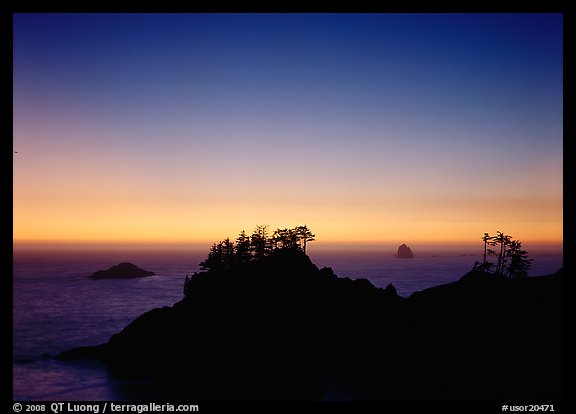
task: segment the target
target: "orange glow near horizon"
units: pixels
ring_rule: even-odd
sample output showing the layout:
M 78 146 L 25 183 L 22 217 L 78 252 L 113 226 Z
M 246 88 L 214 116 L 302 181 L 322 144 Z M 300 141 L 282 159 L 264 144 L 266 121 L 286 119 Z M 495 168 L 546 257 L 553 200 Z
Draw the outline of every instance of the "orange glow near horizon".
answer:
M 421 196 L 404 194 L 398 189 L 396 201 L 389 195 L 378 197 L 357 188 L 341 194 L 330 188 L 291 187 L 284 194 L 278 189 L 269 189 L 261 199 L 234 190 L 227 198 L 205 185 L 197 185 L 193 192 L 180 183 L 180 187 L 152 186 L 124 177 L 96 175 L 92 184 L 84 185 L 64 172 L 56 175 L 63 180 L 50 183 L 18 174 L 25 166 L 20 160 L 15 173 L 13 231 L 15 243 L 64 243 L 68 242 L 87 243 L 212 243 L 228 237 L 234 239 L 242 229 L 250 234 L 257 224 L 268 224 L 270 230 L 306 224 L 317 235 L 317 242 L 346 244 L 414 242 L 421 243 L 475 243 L 484 232 L 495 233 L 498 229 L 525 243 L 563 243 L 562 199 L 552 197 L 507 197 L 504 192 L 497 207 L 484 207 L 484 200 L 462 193 L 453 199 L 447 194 Z
M 502 188 L 498 206 L 486 206 L 484 200 L 459 190 L 457 194 L 441 192 L 435 195 L 422 188 L 415 194 L 406 194 L 404 189 L 387 184 L 392 195 L 375 196 L 366 183 L 344 189 L 342 194 L 332 184 L 325 187 L 289 182 L 282 187 L 255 185 L 253 190 L 233 189 L 226 195 L 221 185 L 210 187 L 210 182 L 197 184 L 192 191 L 181 181 L 166 185 L 139 180 L 131 175 L 122 175 L 119 171 L 91 173 L 86 168 L 78 168 L 78 174 L 69 174 L 67 169 L 49 171 L 49 179 L 39 171 L 34 174 L 23 170 L 37 168 L 32 160 L 16 160 L 14 191 L 14 242 L 32 241 L 39 242 L 160 243 L 211 243 L 228 237 L 235 238 L 243 228 L 249 234 L 257 224 L 269 224 L 270 230 L 306 224 L 322 242 L 330 243 L 435 242 L 449 243 L 474 242 L 485 232 L 494 233 L 499 230 L 524 242 L 562 243 L 562 197 L 544 193 L 542 197 L 531 196 L 524 190 L 510 197 Z
M 14 160 L 13 237 L 15 242 L 177 243 L 211 243 L 229 237 L 234 239 L 243 228 L 249 234 L 257 224 L 268 224 L 271 230 L 306 224 L 323 243 L 342 243 L 346 244 L 411 242 L 474 243 L 485 232 L 502 231 L 525 243 L 563 243 L 562 193 L 562 166 L 544 162 L 531 169 L 531 177 L 523 178 L 518 187 L 496 186 L 489 180 L 437 170 L 430 170 L 426 176 L 404 176 L 401 183 L 381 178 L 391 173 L 386 167 L 376 174 L 374 165 L 328 175 L 323 171 L 298 174 L 293 177 L 264 177 L 244 185 L 228 187 L 220 181 L 207 178 L 208 173 L 189 173 L 177 154 L 172 171 L 155 170 L 158 176 L 129 160 L 120 160 L 97 153 L 85 156 L 82 163 L 54 152 L 51 160 L 39 149 L 31 148 L 25 155 Z M 446 183 L 435 188 L 437 181 Z
M 164 22 L 161 30 L 142 23 L 140 15 L 116 15 L 113 25 L 107 23 L 108 15 L 15 15 L 13 98 L 13 239 L 15 244 L 210 244 L 267 223 L 271 229 L 307 225 L 316 235 L 316 245 L 477 244 L 483 233 L 501 231 L 526 244 L 563 244 L 563 169 L 562 18 L 532 22 L 529 17 L 473 16 L 469 27 L 463 24 L 466 16 L 339 16 L 342 24 L 335 24 L 334 16 L 226 16 L 236 23 L 226 27 L 217 15 L 149 16 Z M 356 18 L 374 20 L 373 24 L 360 25 Z M 516 31 L 509 26 L 525 20 Z
M 538 222 L 529 220 L 528 211 L 516 218 L 513 213 L 506 216 L 486 213 L 482 219 L 466 221 L 470 210 L 452 210 L 443 214 L 421 213 L 415 208 L 363 208 L 356 206 L 361 212 L 359 217 L 341 208 L 331 210 L 310 206 L 306 208 L 275 211 L 271 214 L 264 211 L 235 211 L 216 206 L 195 209 L 192 214 L 165 206 L 147 207 L 125 205 L 112 209 L 105 203 L 80 206 L 76 202 L 76 209 L 72 212 L 66 209 L 48 211 L 44 209 L 36 214 L 15 207 L 14 220 L 14 243 L 19 244 L 84 244 L 88 243 L 145 245 L 150 244 L 210 244 L 228 237 L 234 240 L 241 230 L 251 233 L 256 224 L 268 224 L 270 233 L 275 229 L 306 224 L 316 235 L 316 242 L 325 246 L 341 244 L 345 245 L 411 243 L 430 244 L 469 245 L 476 244 L 484 232 L 494 233 L 498 230 L 511 235 L 525 244 L 562 244 L 562 217 L 548 217 L 549 221 Z M 307 216 L 310 220 L 298 220 Z

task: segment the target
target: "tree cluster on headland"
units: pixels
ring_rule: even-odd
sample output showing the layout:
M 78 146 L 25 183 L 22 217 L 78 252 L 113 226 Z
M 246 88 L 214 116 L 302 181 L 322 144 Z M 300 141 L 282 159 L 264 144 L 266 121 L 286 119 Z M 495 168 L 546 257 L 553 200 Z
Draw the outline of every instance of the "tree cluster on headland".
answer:
M 528 259 L 528 252 L 522 249 L 522 244 L 519 240 L 515 240 L 509 235 L 497 231 L 497 235 L 491 235 L 485 232 L 482 238 L 484 245 L 483 262 L 475 262 L 474 270 L 485 272 L 491 272 L 497 275 L 504 276 L 511 278 L 518 278 L 527 277 L 533 259 Z M 496 257 L 496 264 L 488 260 L 490 256 Z M 494 249 L 489 248 L 494 247 Z
M 307 243 L 315 240 L 315 236 L 306 225 L 300 226 L 290 229 L 276 229 L 270 237 L 267 225 L 257 225 L 252 233 L 249 237 L 243 229 L 234 243 L 229 237 L 211 246 L 208 256 L 200 265 L 201 270 L 217 270 L 229 268 L 235 264 L 240 263 L 244 263 L 259 259 L 278 249 L 296 249 L 306 253 Z

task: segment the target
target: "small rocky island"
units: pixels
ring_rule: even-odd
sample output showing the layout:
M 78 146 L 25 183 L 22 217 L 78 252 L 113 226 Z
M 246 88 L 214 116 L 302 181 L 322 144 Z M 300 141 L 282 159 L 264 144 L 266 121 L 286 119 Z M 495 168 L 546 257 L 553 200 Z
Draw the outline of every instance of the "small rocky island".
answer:
M 105 270 L 99 270 L 90 276 L 91 279 L 114 279 L 135 278 L 139 277 L 152 276 L 156 273 L 142 269 L 135 265 L 129 262 L 125 262 L 113 266 Z
M 405 244 L 403 244 L 398 247 L 397 257 L 400 258 L 412 258 L 414 257 L 413 253 L 410 248 Z

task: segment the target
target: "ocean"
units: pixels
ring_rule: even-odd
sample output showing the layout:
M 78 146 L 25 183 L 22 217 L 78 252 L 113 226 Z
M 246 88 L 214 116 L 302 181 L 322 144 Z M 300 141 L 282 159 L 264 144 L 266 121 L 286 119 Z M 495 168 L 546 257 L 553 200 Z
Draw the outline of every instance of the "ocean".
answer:
M 103 343 L 142 313 L 157 307 L 170 306 L 182 298 L 185 275 L 198 270 L 198 263 L 206 257 L 206 251 L 50 251 L 16 251 L 13 256 L 13 399 L 35 401 L 80 401 L 149 399 L 150 395 L 144 396 L 133 395 L 130 384 L 113 377 L 98 363 L 63 362 L 54 360 L 53 356 L 70 348 Z M 474 262 L 481 259 L 481 255 L 448 253 L 416 255 L 413 259 L 401 259 L 379 252 L 352 252 L 325 251 L 308 253 L 318 267 L 330 266 L 339 277 L 368 278 L 376 287 L 385 287 L 392 282 L 400 295 L 406 297 L 416 291 L 457 280 L 473 267 Z M 157 275 L 143 278 L 118 280 L 92 280 L 87 277 L 94 272 L 122 262 L 131 262 L 144 269 L 153 271 Z M 562 253 L 530 255 L 533 260 L 530 276 L 549 274 L 559 270 L 563 263 Z

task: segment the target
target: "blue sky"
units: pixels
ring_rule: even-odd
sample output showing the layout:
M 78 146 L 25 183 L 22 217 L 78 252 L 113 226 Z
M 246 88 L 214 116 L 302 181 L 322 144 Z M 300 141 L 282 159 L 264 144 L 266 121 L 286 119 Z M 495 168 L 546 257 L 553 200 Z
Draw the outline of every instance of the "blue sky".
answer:
M 431 240 L 438 229 L 453 225 L 457 239 L 474 239 L 484 231 L 509 228 L 529 239 L 559 241 L 562 237 L 562 53 L 562 14 L 471 14 L 15 14 L 14 19 L 14 148 L 23 154 L 15 165 L 15 238 L 23 240 L 83 239 L 114 240 L 189 240 L 219 238 L 262 221 L 281 228 L 306 223 L 329 240 L 367 240 L 394 239 L 403 231 L 417 240 Z M 55 234 L 54 222 L 78 221 Z

